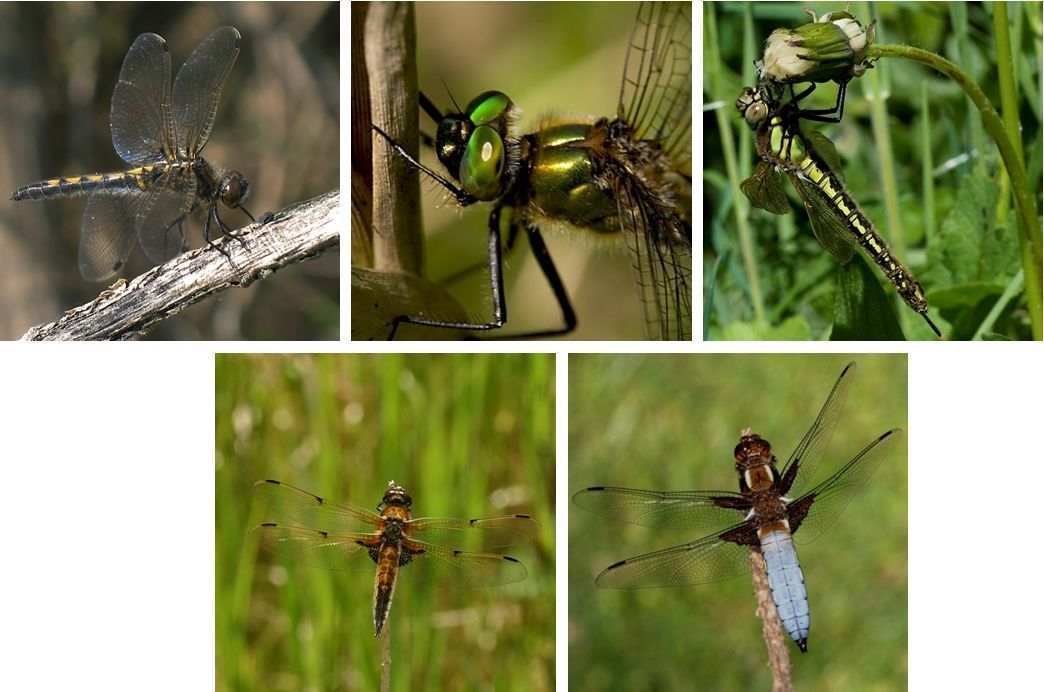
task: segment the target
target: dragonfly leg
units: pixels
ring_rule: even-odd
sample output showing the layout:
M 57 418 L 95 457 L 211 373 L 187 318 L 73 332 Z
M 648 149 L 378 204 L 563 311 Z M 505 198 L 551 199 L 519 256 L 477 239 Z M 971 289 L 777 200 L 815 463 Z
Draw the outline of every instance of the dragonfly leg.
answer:
M 518 219 L 513 219 L 512 228 L 509 236 L 516 234 L 519 226 L 525 230 L 534 256 L 552 291 L 561 310 L 564 326 L 556 329 L 539 331 L 522 334 L 515 334 L 502 338 L 538 338 L 563 335 L 573 331 L 577 325 L 577 319 L 567 293 L 540 232 L 538 227 L 524 220 Z
M 835 104 L 832 108 L 826 109 L 814 109 L 798 110 L 799 117 L 816 122 L 840 122 L 843 116 L 844 103 L 847 85 L 847 80 L 840 83 L 837 93 Z M 794 98 L 791 102 L 794 103 L 809 94 L 812 90 L 806 90 L 802 95 Z
M 493 306 L 493 317 L 491 321 L 482 323 L 450 322 L 409 315 L 396 316 L 392 321 L 392 326 L 388 339 L 393 340 L 400 324 L 414 324 L 439 328 L 473 330 L 490 330 L 502 327 L 507 322 L 507 311 L 502 270 L 502 257 L 500 227 L 500 215 L 502 207 L 498 203 L 489 216 L 489 232 L 487 246 L 487 261 L 490 279 L 490 289 Z

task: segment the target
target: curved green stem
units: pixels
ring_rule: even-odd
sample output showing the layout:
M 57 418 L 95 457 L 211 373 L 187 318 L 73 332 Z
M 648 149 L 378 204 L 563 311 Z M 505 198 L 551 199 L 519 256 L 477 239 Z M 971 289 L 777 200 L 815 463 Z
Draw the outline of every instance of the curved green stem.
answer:
M 869 49 L 869 58 L 888 57 L 907 58 L 929 66 L 947 76 L 960 86 L 979 109 L 986 129 L 997 145 L 1011 181 L 1015 205 L 1018 216 L 1019 237 L 1027 300 L 1033 338 L 1040 341 L 1044 335 L 1044 318 L 1042 314 L 1042 268 L 1044 264 L 1044 239 L 1034 200 L 1030 190 L 1025 169 L 997 111 L 984 93 L 971 77 L 953 63 L 932 52 L 910 46 L 877 44 Z

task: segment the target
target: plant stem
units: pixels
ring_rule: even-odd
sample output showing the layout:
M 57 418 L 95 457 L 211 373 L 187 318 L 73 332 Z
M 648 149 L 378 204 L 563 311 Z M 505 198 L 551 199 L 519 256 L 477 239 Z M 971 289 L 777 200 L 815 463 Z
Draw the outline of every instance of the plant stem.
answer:
M 1020 248 L 1026 287 L 1026 294 L 1033 338 L 1040 341 L 1044 335 L 1044 297 L 1042 293 L 1042 268 L 1044 264 L 1044 239 L 1034 200 L 1030 190 L 1025 169 L 998 113 L 983 91 L 970 76 L 953 63 L 932 52 L 905 45 L 876 44 L 870 48 L 869 58 L 890 57 L 906 58 L 929 66 L 950 78 L 960 86 L 979 109 L 986 129 L 997 145 L 1011 181 L 1018 218 Z

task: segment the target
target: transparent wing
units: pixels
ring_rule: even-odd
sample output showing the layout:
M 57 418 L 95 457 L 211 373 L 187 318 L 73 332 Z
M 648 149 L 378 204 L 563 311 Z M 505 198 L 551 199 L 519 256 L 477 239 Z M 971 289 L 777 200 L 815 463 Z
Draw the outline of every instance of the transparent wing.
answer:
M 113 94 L 110 121 L 113 145 L 116 151 L 124 161 L 136 165 L 165 158 L 164 154 L 173 155 L 173 140 L 170 116 L 170 57 L 167 45 L 163 38 L 153 33 L 143 33 L 136 38 L 127 53 Z
M 514 558 L 499 555 L 465 552 L 443 548 L 408 539 L 404 543 L 396 578 L 457 587 L 489 586 L 521 581 L 527 576 L 526 568 Z M 379 542 L 372 534 L 352 533 L 334 533 L 293 526 L 270 523 L 256 527 L 253 531 L 258 537 L 259 544 L 263 549 L 310 567 L 339 571 L 376 572 L 377 567 L 369 551 Z
M 179 71 L 173 86 L 173 117 L 178 150 L 190 156 L 202 150 L 210 136 L 224 84 L 239 53 L 240 33 L 234 27 L 224 26 L 212 32 L 199 43 Z
M 849 502 L 895 447 L 902 437 L 902 429 L 893 429 L 879 437 L 836 473 L 805 495 L 791 503 L 788 507 L 796 507 L 800 512 L 809 502 L 811 509 L 804 509 L 808 514 L 795 531 L 795 541 L 805 544 L 814 540 L 837 519 Z
M 89 196 L 84 210 L 79 250 L 79 264 L 81 273 L 85 280 L 99 282 L 109 280 L 123 268 L 137 234 L 135 221 L 137 210 L 147 203 L 147 194 L 110 194 L 100 191 Z
M 740 184 L 740 188 L 753 206 L 780 215 L 790 213 L 790 205 L 784 190 L 782 177 L 772 164 L 762 160 L 758 164 L 754 173 Z
M 405 523 L 408 538 L 430 544 L 437 544 L 450 549 L 483 551 L 503 547 L 530 540 L 538 533 L 540 526 L 538 522 L 526 515 L 513 515 L 508 516 L 474 519 L 435 518 L 416 518 Z
M 642 588 L 691 585 L 715 582 L 735 577 L 751 571 L 748 560 L 750 548 L 745 545 L 724 541 L 717 535 L 711 535 L 691 543 L 650 553 L 622 561 L 611 566 L 598 575 L 595 583 L 602 588 Z M 736 525 L 735 530 L 742 526 Z
M 845 367 L 823 405 L 816 419 L 788 460 L 782 471 L 783 477 L 796 473 L 796 479 L 790 486 L 788 493 L 796 493 L 813 476 L 827 449 L 843 407 L 855 370 L 856 364 L 852 362 Z M 796 471 L 791 469 L 796 466 Z
M 847 263 L 853 255 L 857 244 L 854 237 L 849 231 L 840 212 L 815 183 L 802 175 L 792 172 L 791 179 L 802 200 L 810 220 L 813 232 L 818 242 L 843 264 Z M 833 184 L 837 187 L 843 186 L 843 177 L 840 170 L 839 158 L 833 143 L 821 133 L 813 131 L 806 134 L 802 132 L 804 145 L 818 155 L 823 164 L 817 163 L 822 173 L 833 178 Z
M 679 209 L 664 203 L 666 199 L 647 190 L 644 181 L 632 176 L 622 176 L 616 180 L 616 196 L 622 231 L 631 255 L 632 274 L 639 290 L 645 313 L 647 335 L 651 338 L 663 340 L 691 340 L 692 317 L 691 258 L 691 224 L 682 215 Z
M 161 178 L 154 185 L 144 204 L 137 208 L 135 222 L 142 247 L 149 259 L 159 265 L 187 250 L 187 237 L 184 231 L 184 221 L 196 203 L 196 194 L 195 185 L 187 183 L 178 187 L 171 187 L 172 181 Z
M 691 102 L 692 96 L 691 5 L 687 3 L 657 3 L 647 2 L 640 5 L 625 61 L 618 112 L 618 117 L 630 123 L 639 138 L 660 140 L 672 159 L 680 162 L 691 161 Z
M 253 492 L 255 499 L 276 514 L 297 524 L 321 532 L 344 534 L 368 535 L 372 539 L 382 520 L 379 515 L 373 512 L 353 505 L 333 503 L 320 497 L 275 480 L 266 480 L 254 483 Z
M 259 545 L 265 550 L 307 566 L 331 570 L 376 572 L 376 565 L 370 555 L 368 542 L 374 543 L 374 534 L 350 533 L 329 533 L 319 530 L 266 522 L 251 531 L 258 537 Z
M 737 507 L 723 507 L 722 503 L 731 501 L 735 506 L 744 503 L 742 494 L 723 492 L 677 491 L 667 492 L 615 487 L 592 487 L 577 492 L 573 497 L 573 502 L 578 506 L 595 514 L 612 520 L 656 528 L 703 529 L 726 525 L 736 520 Z
M 403 545 L 414 553 L 405 564 L 400 564 L 397 577 L 413 581 L 457 587 L 491 586 L 516 582 L 526 578 L 527 572 L 523 564 L 509 556 L 452 550 L 409 539 Z

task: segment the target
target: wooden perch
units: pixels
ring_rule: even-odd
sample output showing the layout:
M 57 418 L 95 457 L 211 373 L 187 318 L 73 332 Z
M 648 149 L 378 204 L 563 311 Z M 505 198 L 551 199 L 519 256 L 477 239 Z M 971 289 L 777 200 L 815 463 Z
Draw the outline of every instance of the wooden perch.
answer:
M 762 632 L 768 655 L 768 661 L 773 680 L 772 692 L 792 692 L 791 667 L 788 646 L 789 636 L 785 635 L 771 592 L 767 576 L 765 561 L 760 551 L 752 548 L 749 560 L 752 570 L 752 579 L 758 605 L 757 614 L 762 622 Z
M 316 257 L 328 248 L 339 244 L 340 220 L 340 191 L 335 190 L 280 211 L 265 225 L 252 224 L 236 231 L 245 243 L 231 237 L 220 238 L 215 242 L 228 256 L 209 246 L 188 252 L 127 282 L 120 280 L 89 303 L 69 310 L 58 321 L 30 328 L 21 340 L 123 340 L 142 336 L 155 325 L 208 296 L 236 286 L 245 287 L 288 265 Z

